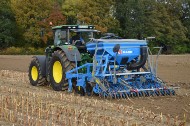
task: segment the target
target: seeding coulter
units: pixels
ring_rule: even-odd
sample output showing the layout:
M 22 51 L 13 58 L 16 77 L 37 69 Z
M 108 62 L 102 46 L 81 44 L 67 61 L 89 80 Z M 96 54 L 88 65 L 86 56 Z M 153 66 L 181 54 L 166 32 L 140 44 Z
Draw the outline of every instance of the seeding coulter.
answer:
M 173 95 L 175 94 L 174 87 L 167 87 L 163 81 L 157 77 L 157 61 L 162 49 L 161 47 L 157 47 L 158 51 L 158 56 L 152 56 L 149 47 L 147 46 L 148 40 L 127 39 L 123 39 L 119 37 L 112 34 L 106 34 L 108 35 L 98 39 L 94 39 L 94 33 L 99 32 L 91 25 L 63 25 L 59 26 L 53 27 L 54 35 L 54 45 L 46 48 L 46 56 L 35 56 L 30 65 L 29 70 L 29 77 L 31 84 L 35 86 L 37 85 L 50 84 L 54 90 L 58 91 L 63 90 L 68 90 L 68 92 L 72 92 L 74 90 L 78 93 L 82 95 L 89 94 L 87 95 L 96 94 L 103 97 L 119 98 L 123 98 L 135 96 L 146 96 Z M 87 42 L 78 46 L 71 44 L 70 34 L 75 33 L 86 34 L 90 37 L 89 42 Z M 83 57 L 88 55 L 88 59 Z

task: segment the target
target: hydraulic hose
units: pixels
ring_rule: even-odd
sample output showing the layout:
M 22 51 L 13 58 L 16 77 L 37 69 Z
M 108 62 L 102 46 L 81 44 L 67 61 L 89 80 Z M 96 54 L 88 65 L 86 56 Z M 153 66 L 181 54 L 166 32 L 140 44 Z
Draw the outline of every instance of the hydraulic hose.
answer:
M 141 46 L 140 48 L 141 56 L 139 61 L 134 63 L 131 63 L 127 65 L 127 70 L 133 70 L 138 69 L 142 67 L 143 67 L 146 62 L 147 58 L 147 47 L 145 47 Z

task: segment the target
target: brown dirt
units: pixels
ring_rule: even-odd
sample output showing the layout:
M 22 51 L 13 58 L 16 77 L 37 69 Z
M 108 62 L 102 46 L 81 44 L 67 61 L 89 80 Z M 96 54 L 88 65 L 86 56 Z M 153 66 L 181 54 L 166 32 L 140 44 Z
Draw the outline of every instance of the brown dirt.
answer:
M 187 116 L 187 120 L 190 121 L 190 55 L 163 55 L 159 57 L 158 73 L 159 74 L 157 75 L 169 85 L 178 86 L 181 88 L 176 90 L 177 94 L 177 96 L 167 97 L 157 97 L 133 99 L 134 105 L 132 105 L 138 108 L 143 107 L 144 107 L 153 111 L 154 112 L 158 113 L 162 113 L 166 115 L 169 114 L 173 116 L 179 116 L 181 119 L 184 118 L 184 114 L 188 115 Z
M 120 100 L 110 100 L 110 102 L 123 104 L 124 105 L 128 105 L 138 109 L 143 107 L 147 110 L 150 110 L 155 113 L 159 114 L 161 113 L 165 115 L 172 115 L 170 116 L 175 117 L 179 116 L 179 119 L 184 120 L 184 114 L 188 122 L 190 122 L 190 55 L 186 54 L 188 55 L 163 55 L 159 57 L 158 74 L 159 77 L 163 80 L 169 85 L 174 86 L 178 86 L 181 88 L 176 90 L 177 94 L 176 96 L 168 96 L 162 97 L 164 96 L 156 97 L 134 98 L 129 99 L 131 100 L 118 99 Z M 12 70 L 16 71 L 27 72 L 29 64 L 32 58 L 32 56 L 10 56 L 0 55 L 0 70 Z M 96 98 L 94 99 L 98 99 L 100 98 Z
M 26 72 L 28 71 L 28 67 L 31 60 L 33 56 L 28 56 L 24 55 L 16 56 L 10 55 L 12 56 L 8 55 L 0 55 L 0 70 L 13 70 L 17 71 Z

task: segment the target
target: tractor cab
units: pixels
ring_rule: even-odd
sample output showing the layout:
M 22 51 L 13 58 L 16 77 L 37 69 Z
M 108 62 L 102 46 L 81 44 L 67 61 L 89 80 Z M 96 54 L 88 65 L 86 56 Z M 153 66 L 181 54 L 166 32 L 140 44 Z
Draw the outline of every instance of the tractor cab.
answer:
M 96 30 L 95 31 L 95 26 L 91 25 L 62 25 L 60 26 L 56 26 L 52 28 L 54 33 L 54 45 L 55 47 L 65 45 L 69 45 L 76 46 L 80 52 L 86 50 L 86 43 L 90 41 L 91 39 L 95 38 L 95 34 L 100 31 Z

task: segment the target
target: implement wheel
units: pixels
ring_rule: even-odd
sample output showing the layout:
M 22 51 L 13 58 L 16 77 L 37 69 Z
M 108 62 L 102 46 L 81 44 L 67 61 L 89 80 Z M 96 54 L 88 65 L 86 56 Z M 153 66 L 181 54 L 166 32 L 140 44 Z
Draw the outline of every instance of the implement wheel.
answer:
M 50 62 L 49 69 L 49 75 L 50 81 L 52 88 L 56 91 L 67 90 L 68 88 L 68 83 L 65 76 L 67 75 L 65 73 L 70 70 L 74 68 L 75 66 L 75 64 L 69 61 L 64 52 L 60 50 L 56 50 L 58 51 L 54 51 L 53 55 L 52 53 L 52 58 Z
M 28 77 L 29 75 L 29 80 L 31 85 L 36 86 L 44 85 L 46 82 L 46 81 L 45 77 L 42 76 L 42 72 L 41 69 L 40 64 L 37 58 L 34 58 L 31 62 L 29 68 Z

